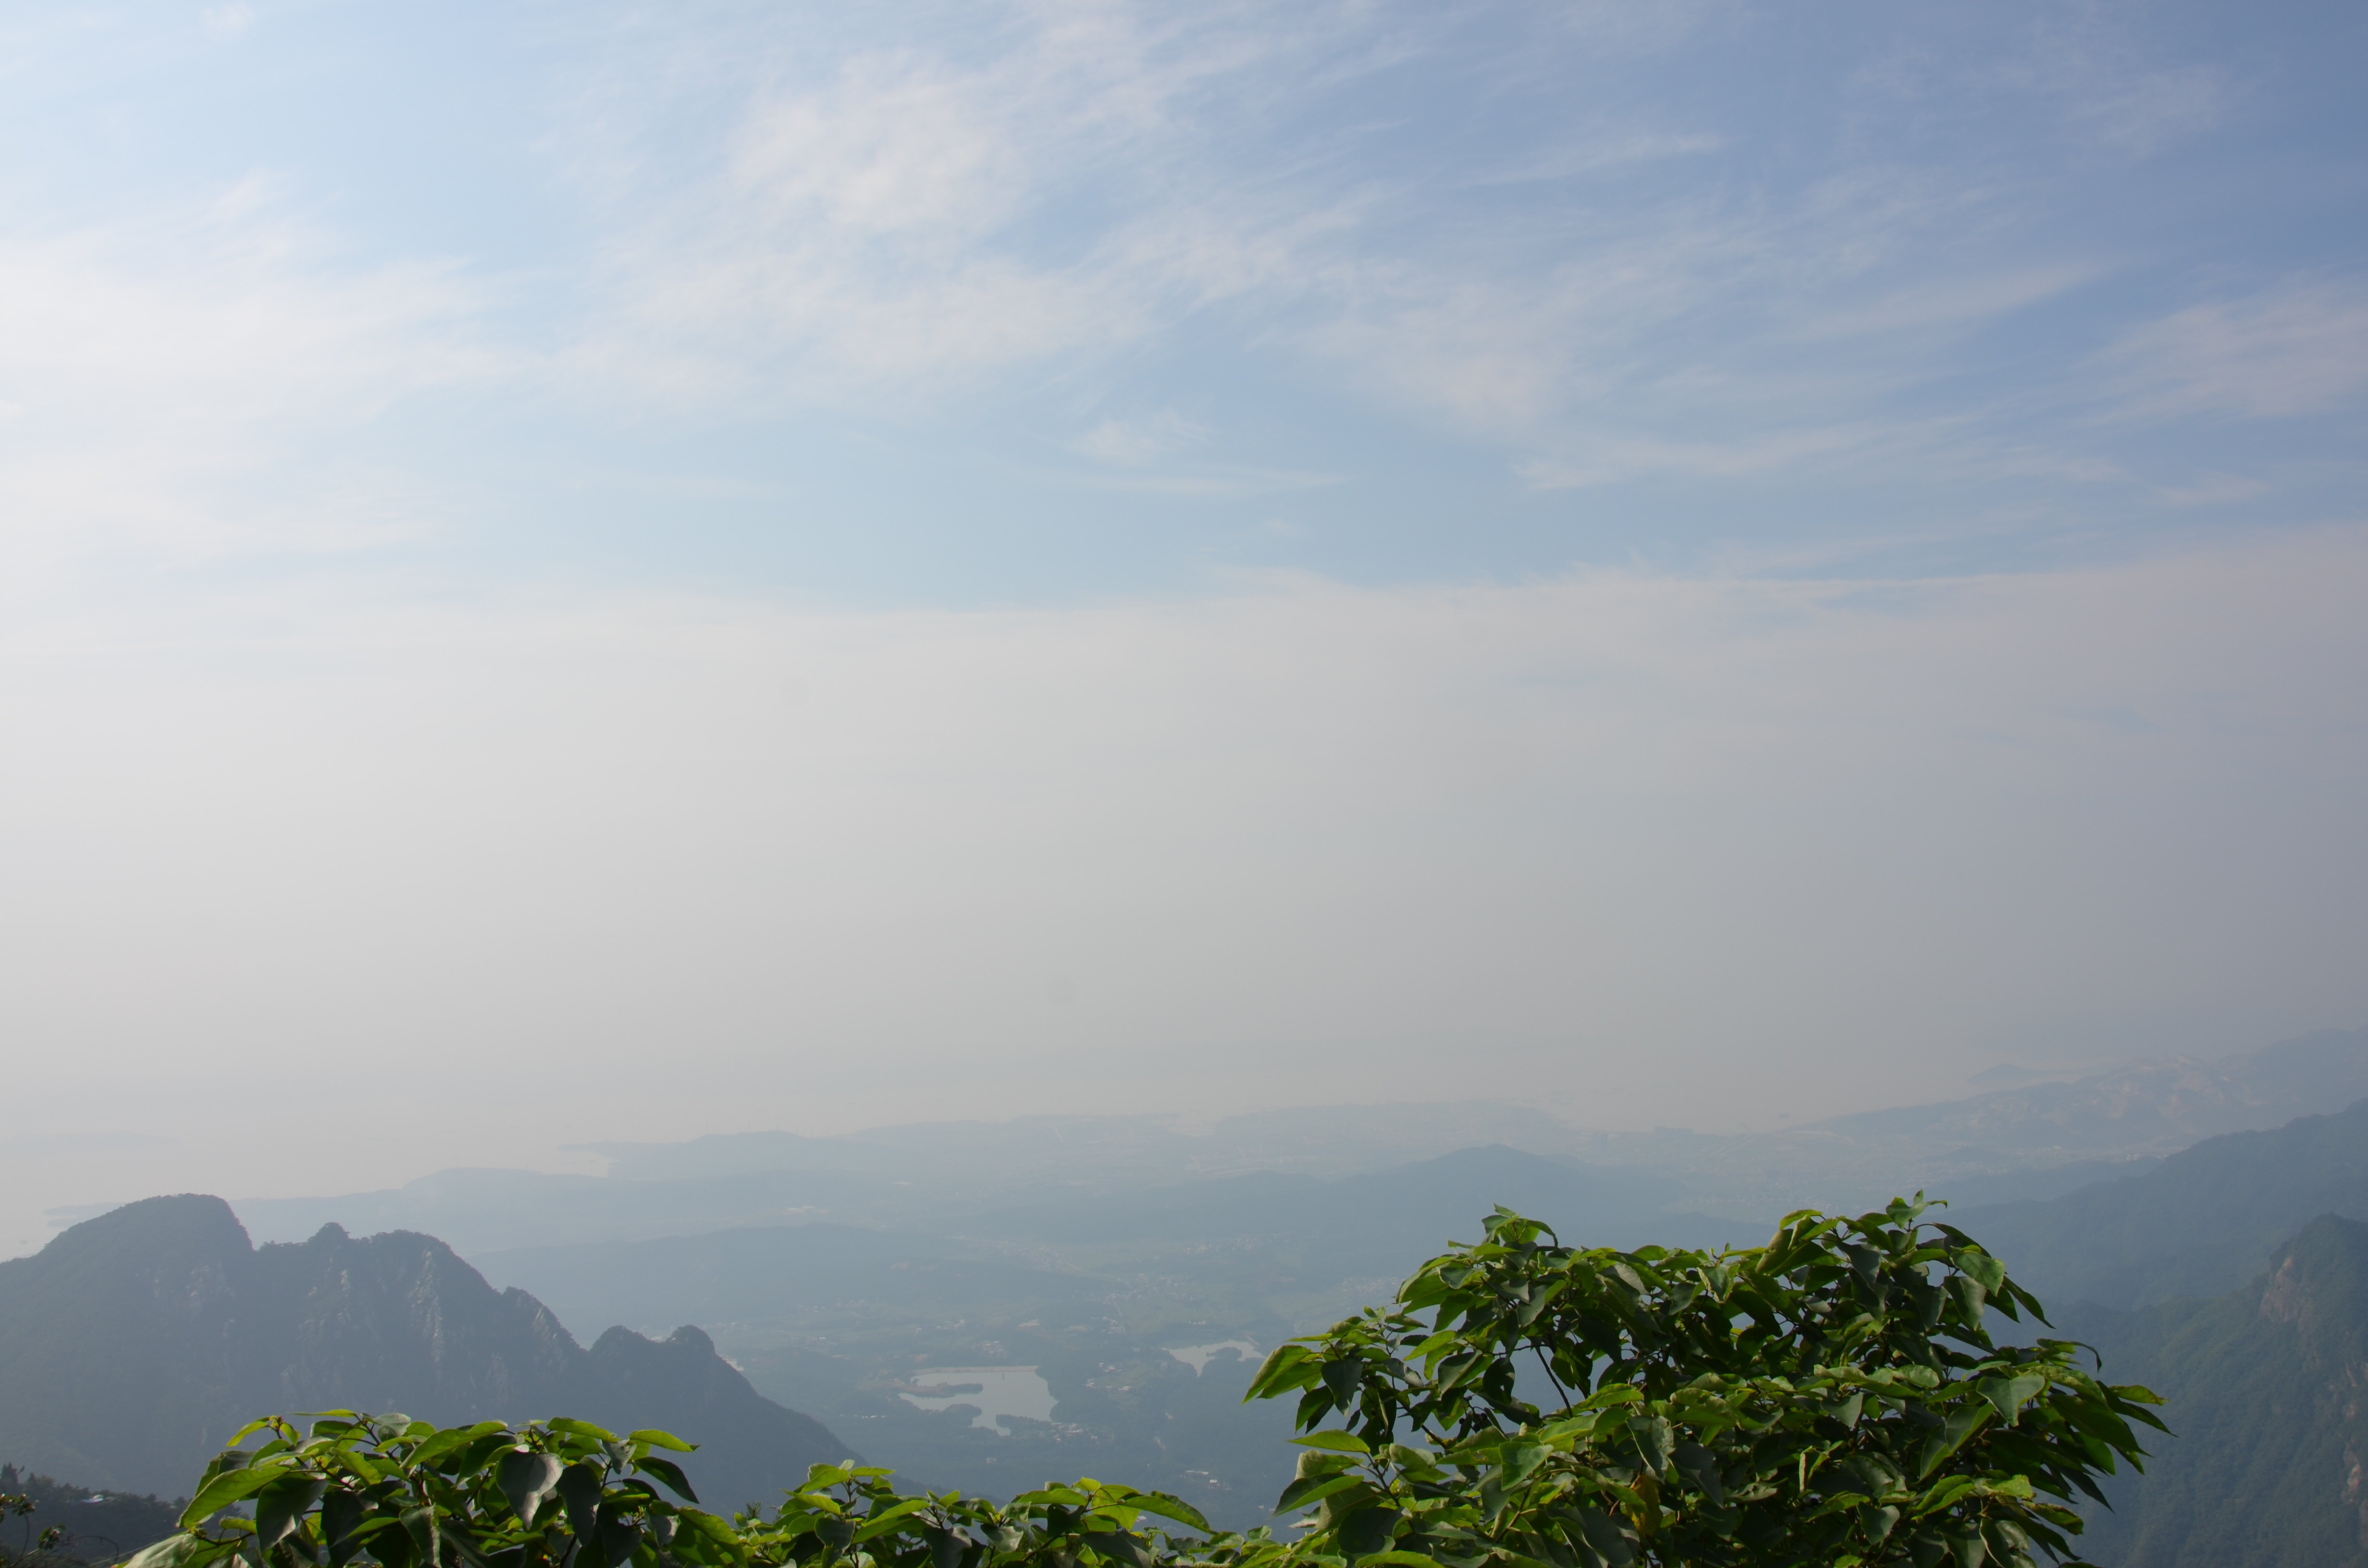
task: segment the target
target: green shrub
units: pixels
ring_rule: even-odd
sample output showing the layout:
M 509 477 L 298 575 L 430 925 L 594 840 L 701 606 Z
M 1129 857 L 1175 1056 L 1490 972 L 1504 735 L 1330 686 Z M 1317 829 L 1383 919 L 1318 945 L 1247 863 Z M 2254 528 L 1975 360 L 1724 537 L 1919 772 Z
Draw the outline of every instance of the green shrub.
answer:
M 211 1568 L 235 1556 L 253 1568 L 1308 1568 L 1357 1562 L 1408 1568 L 1600 1568 L 1685 1564 L 2033 1568 L 2040 1556 L 2069 1559 L 2081 1521 L 2071 1505 L 2120 1465 L 2142 1460 L 2133 1422 L 2158 1426 L 2146 1389 L 2107 1386 L 2079 1368 L 2070 1341 L 1999 1347 L 1986 1329 L 1988 1314 L 2041 1316 L 2039 1303 L 1972 1240 L 1901 1200 L 1858 1219 L 1792 1215 L 1767 1246 L 1722 1252 L 1565 1248 L 1546 1227 L 1499 1209 L 1483 1239 L 1425 1264 L 1393 1302 L 1278 1348 L 1258 1371 L 1249 1397 L 1298 1396 L 1299 1471 L 1276 1512 L 1304 1517 L 1287 1533 L 1217 1534 L 1182 1500 L 1092 1480 L 1047 1486 L 1000 1504 L 952 1494 L 899 1494 L 884 1470 L 822 1465 L 775 1510 L 726 1519 L 701 1509 L 670 1454 L 690 1446 L 661 1431 L 616 1435 L 571 1419 L 450 1427 L 351 1413 L 257 1422 L 203 1476 L 176 1536 L 135 1558 L 133 1568 Z

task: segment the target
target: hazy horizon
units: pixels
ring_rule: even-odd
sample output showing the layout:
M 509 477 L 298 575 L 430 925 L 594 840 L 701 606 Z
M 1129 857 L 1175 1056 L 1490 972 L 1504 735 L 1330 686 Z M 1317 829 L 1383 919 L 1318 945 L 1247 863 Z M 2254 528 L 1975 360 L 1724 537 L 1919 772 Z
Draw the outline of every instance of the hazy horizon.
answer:
M 564 1167 L 564 1144 L 973 1116 L 1504 1098 L 1595 1127 L 1740 1129 L 1958 1095 L 1980 1070 L 2235 1051 L 2368 1019 L 2368 545 L 2362 16 L 2324 3 L 2235 13 L 2194 0 L 1963 10 L 1330 3 L 1174 10 L 1097 0 L 843 10 L 722 1 L 680 7 L 254 3 L 19 6 L 0 38 L 0 1026 L 16 1120 L 0 1149 L 0 1240 L 39 1241 L 43 1209 L 188 1188 L 264 1197 L 387 1187 L 451 1165 Z

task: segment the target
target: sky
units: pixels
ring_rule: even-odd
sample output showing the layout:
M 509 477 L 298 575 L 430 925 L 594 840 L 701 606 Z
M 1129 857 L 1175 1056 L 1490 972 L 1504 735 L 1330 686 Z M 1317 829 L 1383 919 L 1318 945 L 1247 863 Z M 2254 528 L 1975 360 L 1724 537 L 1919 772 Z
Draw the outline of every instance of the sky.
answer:
M 1975 1070 L 2234 1051 L 2368 1018 L 2368 103 L 2356 89 L 2368 16 L 2346 4 L 1224 4 L 241 3 L 24 4 L 0 13 L 0 1006 L 12 1131 L 0 1143 L 0 1251 L 39 1244 L 44 1209 L 192 1187 L 251 1197 L 376 1187 L 458 1164 L 570 1168 L 565 1143 L 939 1118 L 1477 1097 L 1546 1105 L 1583 1126 L 1732 1129 L 1957 1093 Z

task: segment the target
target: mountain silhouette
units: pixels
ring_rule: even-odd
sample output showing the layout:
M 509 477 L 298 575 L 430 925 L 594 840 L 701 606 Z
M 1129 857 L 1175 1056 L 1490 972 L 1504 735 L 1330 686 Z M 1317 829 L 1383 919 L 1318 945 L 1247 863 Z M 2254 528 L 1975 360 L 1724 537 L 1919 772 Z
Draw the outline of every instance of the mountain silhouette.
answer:
M 330 1224 L 302 1244 L 254 1246 L 226 1202 L 205 1195 L 143 1199 L 68 1229 L 34 1256 L 0 1263 L 0 1460 L 109 1488 L 179 1495 L 235 1430 L 257 1415 L 343 1408 L 401 1413 L 440 1424 L 571 1415 L 620 1431 L 658 1426 L 700 1446 L 684 1465 L 703 1503 L 724 1511 L 777 1496 L 816 1462 L 839 1461 L 849 1450 L 821 1423 L 759 1396 L 695 1326 L 659 1341 L 613 1327 L 586 1351 L 537 1299 L 518 1289 L 498 1291 L 440 1240 L 401 1231 L 359 1239 Z

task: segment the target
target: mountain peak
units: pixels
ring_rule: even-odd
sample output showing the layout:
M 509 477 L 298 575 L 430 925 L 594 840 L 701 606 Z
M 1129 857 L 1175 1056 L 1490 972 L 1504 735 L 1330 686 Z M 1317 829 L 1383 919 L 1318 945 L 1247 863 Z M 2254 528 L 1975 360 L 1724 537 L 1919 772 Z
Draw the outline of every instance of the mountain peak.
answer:
M 438 1424 L 574 1415 L 620 1430 L 664 1426 L 701 1447 L 692 1475 L 736 1501 L 769 1495 L 849 1450 L 822 1426 L 760 1397 L 696 1327 L 657 1343 L 616 1328 L 588 1355 L 533 1296 L 497 1290 L 438 1238 L 409 1231 L 355 1237 L 331 1223 L 302 1243 L 254 1247 L 228 1205 L 214 1196 L 181 1195 L 131 1204 L 70 1228 L 37 1256 L 0 1263 L 0 1453 L 103 1486 L 169 1494 L 187 1486 L 234 1430 L 257 1415 L 318 1409 L 404 1410 Z
M 227 1202 L 212 1194 L 181 1194 L 155 1197 L 126 1204 L 73 1226 L 52 1238 L 37 1256 L 59 1263 L 130 1251 L 245 1256 L 254 1250 L 247 1233 Z

